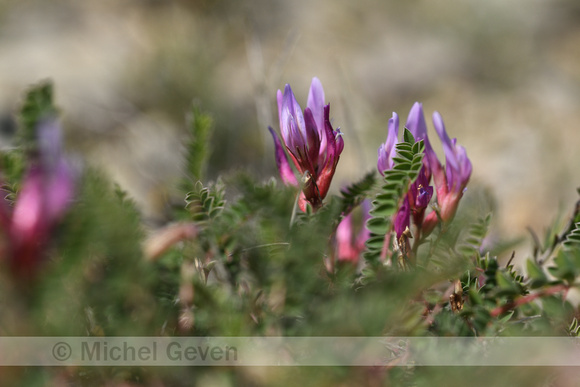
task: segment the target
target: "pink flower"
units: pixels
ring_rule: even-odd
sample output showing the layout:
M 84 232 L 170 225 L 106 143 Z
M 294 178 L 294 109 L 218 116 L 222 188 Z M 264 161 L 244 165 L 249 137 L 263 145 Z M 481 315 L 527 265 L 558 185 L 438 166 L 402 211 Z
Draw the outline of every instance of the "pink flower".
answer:
M 41 123 L 37 129 L 38 143 L 38 154 L 32 157 L 28 170 L 23 180 L 21 188 L 12 212 L 5 201 L 1 203 L 2 209 L 0 219 L 8 240 L 7 248 L 11 266 L 16 275 L 30 276 L 36 271 L 54 227 L 62 217 L 68 208 L 73 197 L 74 189 L 75 174 L 69 162 L 61 152 L 61 133 L 59 125 L 53 121 Z
M 364 200 L 361 205 L 361 208 L 363 212 L 363 216 L 361 224 L 362 226 L 358 234 L 354 233 L 352 214 L 350 213 L 343 218 L 337 227 L 335 235 L 336 241 L 336 249 L 335 253 L 337 261 L 350 262 L 356 265 L 357 264 L 362 253 L 365 249 L 365 243 L 371 234 L 364 225 L 370 216 L 369 214 L 370 204 L 368 200 Z

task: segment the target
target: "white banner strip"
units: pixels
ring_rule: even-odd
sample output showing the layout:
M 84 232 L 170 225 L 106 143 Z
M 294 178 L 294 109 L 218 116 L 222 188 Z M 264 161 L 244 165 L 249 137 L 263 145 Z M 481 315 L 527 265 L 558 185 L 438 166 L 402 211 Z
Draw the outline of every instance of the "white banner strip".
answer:
M 0 337 L 0 366 L 580 366 L 580 339 L 568 337 L 445 338 L 433 337 Z

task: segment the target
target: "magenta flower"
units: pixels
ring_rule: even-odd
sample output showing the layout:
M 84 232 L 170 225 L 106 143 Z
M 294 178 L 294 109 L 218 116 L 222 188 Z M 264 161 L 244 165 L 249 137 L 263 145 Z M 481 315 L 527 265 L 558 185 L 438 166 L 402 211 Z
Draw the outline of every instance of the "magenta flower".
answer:
M 10 264 L 16 275 L 29 276 L 35 272 L 44 252 L 47 243 L 56 224 L 63 216 L 73 197 L 74 189 L 75 173 L 70 164 L 61 152 L 61 133 L 59 125 L 52 121 L 40 124 L 37 131 L 38 141 L 38 153 L 33 156 L 28 170 L 22 182 L 22 186 L 12 212 L 8 207 L 6 202 L 2 202 L 2 211 L 1 222 L 8 240 L 7 252 L 10 259 Z
M 409 228 L 410 224 L 410 207 L 409 200 L 408 196 L 403 199 L 403 202 L 397 213 L 396 213 L 394 218 L 393 225 L 397 237 L 397 241 L 399 241 L 404 232 Z
M 336 243 L 335 255 L 338 262 L 350 262 L 354 264 L 357 264 L 361 255 L 365 248 L 365 243 L 371 234 L 364 225 L 369 218 L 370 202 L 366 200 L 361 203 L 361 208 L 363 212 L 362 225 L 360 230 L 356 235 L 354 231 L 352 215 L 350 213 L 343 218 L 337 227 L 335 235 Z
M 324 198 L 328 192 L 344 143 L 339 129 L 333 130 L 329 117 L 330 105 L 324 105 L 324 91 L 318 78 L 313 78 L 306 107 L 303 113 L 289 85 L 285 86 L 284 93 L 278 90 L 277 96 L 281 135 L 286 149 L 299 173 L 303 178 L 303 189 L 300 200 L 300 209 L 305 210 L 307 201 L 316 209 L 320 207 Z M 281 143 L 271 127 L 269 129 L 273 136 L 276 150 L 276 161 L 283 183 L 298 186 L 298 182 L 292 171 Z

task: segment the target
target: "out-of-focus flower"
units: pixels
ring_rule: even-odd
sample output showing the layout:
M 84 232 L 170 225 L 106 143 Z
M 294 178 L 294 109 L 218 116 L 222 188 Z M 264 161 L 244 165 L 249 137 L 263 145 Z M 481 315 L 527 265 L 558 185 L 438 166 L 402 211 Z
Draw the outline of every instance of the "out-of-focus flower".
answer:
M 300 200 L 300 208 L 304 211 L 308 201 L 315 209 L 321 206 L 323 200 L 327 193 L 341 153 L 344 147 L 344 143 L 339 129 L 334 130 L 330 122 L 329 115 L 330 104 L 324 105 L 324 91 L 318 78 L 313 78 L 306 106 L 303 113 L 289 85 L 285 86 L 284 93 L 278 90 L 277 97 L 281 136 L 285 147 L 299 173 L 303 178 L 303 189 Z M 283 183 L 291 185 L 298 185 L 298 181 L 293 174 L 281 143 L 272 128 L 268 128 L 273 136 L 276 149 L 276 161 Z
M 379 147 L 378 152 L 378 158 L 377 167 L 382 176 L 384 171 L 392 169 L 394 163 L 393 159 L 396 155 L 396 149 L 395 147 L 398 142 L 399 119 L 397 114 L 393 112 L 392 117 L 388 122 L 388 132 L 386 141 Z
M 10 260 L 10 264 L 15 274 L 26 276 L 34 274 L 41 259 L 54 227 L 64 214 L 73 198 L 75 181 L 75 173 L 69 161 L 64 157 L 61 147 L 61 133 L 60 126 L 54 121 L 47 121 L 40 124 L 37 129 L 38 143 L 37 152 L 31 158 L 30 163 L 12 212 L 7 209 L 6 203 L 3 203 L 5 215 L 1 217 L 2 223 L 7 240 L 7 254 Z
M 354 230 L 352 213 L 350 213 L 343 218 L 337 227 L 335 236 L 336 240 L 336 251 L 335 255 L 337 261 L 352 262 L 353 264 L 357 264 L 363 251 L 365 250 L 365 243 L 371 234 L 364 225 L 369 218 L 370 202 L 366 199 L 361 205 L 361 207 L 363 214 L 360 231 L 355 235 Z
M 353 235 L 352 214 L 348 214 L 340 222 L 336 230 L 336 257 L 338 261 L 347 261 L 355 263 L 358 262 L 359 255 L 359 251 L 353 243 Z

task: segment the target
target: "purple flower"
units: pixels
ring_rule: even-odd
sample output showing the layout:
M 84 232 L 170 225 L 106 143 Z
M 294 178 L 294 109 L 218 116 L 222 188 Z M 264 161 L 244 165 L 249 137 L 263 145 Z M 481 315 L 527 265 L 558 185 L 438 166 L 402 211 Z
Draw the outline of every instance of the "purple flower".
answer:
M 416 180 L 411 184 L 398 212 L 394 215 L 393 224 L 398 239 L 410 224 L 410 217 L 413 216 L 413 222 L 424 236 L 428 235 L 439 221 L 439 217 L 445 222 L 450 221 L 454 216 L 472 171 L 472 167 L 464 148 L 456 144 L 456 139 L 451 140 L 447 134 L 440 114 L 436 112 L 432 115 L 434 126 L 442 142 L 445 155 L 445 169 L 441 164 L 430 143 L 427 133 L 427 128 L 421 103 L 416 102 L 410 111 L 406 126 L 414 136 L 416 141 L 423 140 L 425 145 L 425 155 L 423 159 L 423 165 Z M 389 124 L 389 131 L 386 142 L 379 149 L 378 168 L 381 173 L 393 167 L 392 159 L 395 153 L 394 149 L 397 142 L 398 122 L 398 116 L 394 112 Z M 439 207 L 439 216 L 434 211 L 425 217 L 425 212 L 433 195 L 434 190 L 430 183 L 432 175 L 437 193 L 437 203 Z
M 379 147 L 378 152 L 378 158 L 377 167 L 382 176 L 384 175 L 384 171 L 392 169 L 394 163 L 393 159 L 396 155 L 396 149 L 395 147 L 398 142 L 399 119 L 397 114 L 393 112 L 392 117 L 388 122 L 388 132 L 386 141 Z
M 470 161 L 467 157 L 465 149 L 463 147 L 456 144 L 456 139 L 451 140 L 446 132 L 442 117 L 437 111 L 433 115 L 433 121 L 435 129 L 442 142 L 445 158 L 446 172 L 444 175 L 441 170 L 434 171 L 434 179 L 442 182 L 438 185 L 438 191 L 444 192 L 443 188 L 447 188 L 445 194 L 451 192 L 462 193 L 469 180 L 472 170 L 472 166 Z M 446 184 L 442 183 L 443 178 L 446 180 Z
M 70 164 L 61 152 L 61 131 L 59 125 L 53 121 L 41 123 L 37 130 L 38 142 L 38 154 L 33 156 L 23 182 L 12 212 L 3 204 L 3 215 L 1 221 L 8 237 L 8 254 L 12 268 L 17 275 L 29 276 L 35 272 L 54 227 L 64 214 L 73 198 L 75 181 L 75 173 Z
M 407 196 L 409 201 L 410 210 L 413 217 L 414 224 L 418 227 L 421 228 L 426 209 L 430 202 L 434 192 L 433 188 L 430 184 L 430 176 L 429 169 L 423 165 L 417 178 L 410 186 Z
M 409 113 L 406 125 L 413 135 L 416 141 L 423 140 L 425 145 L 425 155 L 423 162 L 425 169 L 424 173 L 426 174 L 429 181 L 430 177 L 430 165 L 433 163 L 438 163 L 437 157 L 430 143 L 427 133 L 427 128 L 421 103 L 415 101 Z
M 407 196 L 404 199 L 400 209 L 395 216 L 394 225 L 398 239 L 405 230 L 410 224 L 409 217 L 413 215 L 414 223 L 420 226 L 424 217 L 425 210 L 429 203 L 433 194 L 433 187 L 429 185 L 431 176 L 430 171 L 428 167 L 429 163 L 425 161 L 417 179 L 410 185 Z M 379 149 L 377 167 L 382 175 L 385 171 L 393 168 L 394 163 L 393 159 L 396 155 L 396 145 L 398 142 L 399 119 L 397 114 L 393 113 L 392 118 L 389 120 L 387 140 Z M 431 149 L 427 135 L 427 130 L 420 103 L 415 103 L 410 112 L 407 122 L 407 127 L 413 134 L 417 141 L 422 139 L 427 144 L 429 149 Z
M 410 208 L 409 201 L 408 197 L 405 197 L 401 206 L 398 211 L 395 215 L 394 222 L 394 229 L 397 237 L 397 241 L 400 240 L 401 236 L 410 225 Z
M 323 200 L 327 193 L 344 145 L 340 130 L 333 130 L 329 117 L 330 105 L 324 105 L 324 91 L 318 78 L 313 78 L 306 106 L 303 113 L 289 85 L 285 85 L 284 94 L 278 89 L 277 96 L 281 135 L 285 147 L 300 175 L 304 177 L 300 205 L 301 209 L 304 210 L 308 201 L 315 209 L 321 206 Z M 276 161 L 282 179 L 286 184 L 297 185 L 297 181 L 292 172 L 283 148 L 273 130 L 269 128 L 273 136 L 276 149 Z
M 432 165 L 432 171 L 437 193 L 437 202 L 439 206 L 439 216 L 443 222 L 448 222 L 453 219 L 459 204 L 471 175 L 472 170 L 472 166 L 464 148 L 458 145 L 456 139 L 450 139 L 446 131 L 441 115 L 437 111 L 433 115 L 433 122 L 437 133 L 441 140 L 445 156 L 445 170 L 439 162 Z M 426 225 L 426 231 L 430 232 L 438 222 L 438 218 L 436 214 L 432 212 L 425 221 Z
M 423 226 L 423 234 L 428 235 L 439 221 L 439 217 L 445 222 L 449 222 L 454 216 L 472 171 L 472 167 L 464 148 L 456 144 L 456 139 L 451 140 L 446 131 L 441 115 L 437 111 L 433 115 L 433 123 L 436 131 L 442 143 L 445 156 L 445 170 L 440 162 L 428 139 L 425 121 L 421 104 L 415 103 L 409 115 L 407 125 L 417 140 L 424 139 L 425 143 L 425 150 L 424 165 L 419 177 L 424 176 L 428 181 L 432 175 L 437 193 L 437 203 L 439 207 L 439 216 L 435 212 L 429 214 L 425 219 Z

